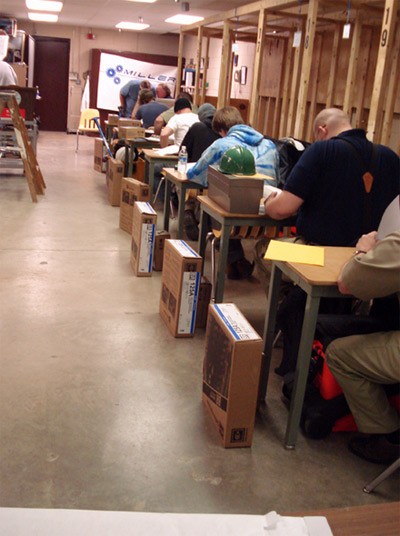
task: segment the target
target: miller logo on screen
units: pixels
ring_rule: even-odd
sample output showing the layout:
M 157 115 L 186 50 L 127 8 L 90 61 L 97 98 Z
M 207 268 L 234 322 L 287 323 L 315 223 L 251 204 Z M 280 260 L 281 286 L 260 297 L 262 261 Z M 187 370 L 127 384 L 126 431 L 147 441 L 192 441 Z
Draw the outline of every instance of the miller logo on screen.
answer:
M 113 78 L 114 83 L 118 85 L 121 83 L 121 78 L 117 75 L 122 75 L 127 76 L 138 79 L 143 79 L 154 80 L 160 82 L 167 82 L 176 83 L 176 77 L 174 77 L 163 75 L 154 76 L 151 74 L 144 74 L 141 72 L 136 70 L 132 70 L 125 68 L 121 65 L 118 65 L 114 68 L 111 67 L 106 70 L 107 77 Z

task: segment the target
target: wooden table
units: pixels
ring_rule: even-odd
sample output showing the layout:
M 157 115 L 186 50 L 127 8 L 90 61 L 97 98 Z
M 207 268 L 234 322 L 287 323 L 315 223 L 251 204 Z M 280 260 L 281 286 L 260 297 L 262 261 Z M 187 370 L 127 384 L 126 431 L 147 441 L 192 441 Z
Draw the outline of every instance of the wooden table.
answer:
M 125 146 L 126 150 L 125 155 L 125 162 L 128 162 L 127 171 L 127 176 L 131 177 L 133 172 L 133 165 L 135 153 L 135 149 L 150 150 L 157 147 L 160 147 L 160 143 L 159 141 L 142 138 L 136 138 L 132 139 L 125 139 Z M 129 153 L 129 148 L 131 149 Z
M 284 220 L 274 220 L 265 215 L 251 214 L 238 214 L 230 213 L 206 196 L 198 196 L 201 206 L 200 226 L 199 237 L 199 254 L 204 258 L 205 253 L 207 233 L 208 229 L 207 222 L 207 215 L 213 218 L 221 224 L 221 232 L 215 293 L 215 303 L 221 303 L 223 298 L 225 279 L 225 272 L 227 263 L 229 239 L 232 226 L 271 226 L 281 228 L 295 225 L 295 218 L 291 218 Z
M 153 192 L 154 180 L 155 166 L 160 163 L 163 166 L 167 166 L 173 164 L 178 161 L 178 155 L 161 155 L 151 149 L 144 149 L 143 151 L 145 158 L 146 164 L 146 168 L 145 181 L 149 184 L 150 188 L 151 195 L 151 199 L 153 199 Z
M 301 512 L 293 512 L 283 515 L 296 516 L 325 516 L 327 519 L 334 536 L 399 536 L 400 532 L 400 502 L 393 502 L 391 503 L 385 503 L 341 508 L 329 509 Z
M 198 183 L 188 180 L 186 174 L 182 174 L 173 168 L 164 168 L 165 176 L 165 181 L 164 218 L 163 229 L 169 231 L 170 205 L 171 189 L 173 184 L 175 186 L 179 201 L 177 224 L 177 238 L 183 238 L 184 216 L 186 192 L 189 189 L 203 190 L 205 188 Z
M 261 398 L 265 398 L 272 352 L 278 303 L 280 282 L 283 273 L 307 293 L 307 298 L 296 368 L 294 388 L 291 400 L 285 440 L 285 448 L 294 448 L 299 427 L 313 342 L 319 306 L 321 297 L 331 297 L 344 298 L 337 288 L 337 281 L 341 268 L 352 256 L 355 248 L 337 247 L 325 247 L 325 267 L 277 261 L 273 261 L 264 331 L 263 368 L 260 394 Z

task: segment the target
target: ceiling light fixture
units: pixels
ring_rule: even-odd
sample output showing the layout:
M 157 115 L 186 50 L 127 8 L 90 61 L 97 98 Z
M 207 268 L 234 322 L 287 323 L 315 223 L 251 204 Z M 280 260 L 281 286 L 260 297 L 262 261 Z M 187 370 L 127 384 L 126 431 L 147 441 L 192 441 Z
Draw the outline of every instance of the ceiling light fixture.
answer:
M 135 30 L 143 30 L 147 28 L 149 28 L 150 24 L 140 23 L 122 21 L 116 25 L 116 28 L 120 29 Z
M 57 22 L 58 20 L 58 15 L 46 13 L 33 13 L 29 12 L 28 15 L 29 19 L 34 21 L 49 22 Z
M 128 0 L 126 1 L 141 3 L 153 3 L 157 1 L 158 0 Z
M 185 15 L 179 14 L 172 17 L 165 19 L 165 22 L 173 24 L 186 25 L 192 24 L 204 20 L 204 17 Z
M 25 2 L 28 9 L 41 11 L 60 12 L 63 7 L 63 2 L 59 1 L 37 0 L 26 0 Z

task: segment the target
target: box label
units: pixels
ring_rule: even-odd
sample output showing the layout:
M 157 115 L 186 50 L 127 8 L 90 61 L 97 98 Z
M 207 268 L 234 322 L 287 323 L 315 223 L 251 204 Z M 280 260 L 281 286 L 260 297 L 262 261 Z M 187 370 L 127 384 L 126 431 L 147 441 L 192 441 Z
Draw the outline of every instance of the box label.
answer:
M 234 304 L 220 304 L 214 306 L 216 311 L 236 340 L 256 340 L 260 338 L 256 331 L 252 327 Z
M 155 230 L 155 224 L 148 224 L 144 223 L 146 224 L 142 224 L 141 234 L 140 249 L 138 267 L 138 273 L 147 273 L 151 272 L 153 255 L 154 234 Z
M 200 272 L 184 272 L 183 275 L 180 307 L 179 311 L 178 334 L 191 334 L 194 332 L 196 311 L 200 278 Z
M 200 257 L 185 241 L 181 240 L 172 240 L 174 247 L 185 257 L 194 257 L 198 258 Z

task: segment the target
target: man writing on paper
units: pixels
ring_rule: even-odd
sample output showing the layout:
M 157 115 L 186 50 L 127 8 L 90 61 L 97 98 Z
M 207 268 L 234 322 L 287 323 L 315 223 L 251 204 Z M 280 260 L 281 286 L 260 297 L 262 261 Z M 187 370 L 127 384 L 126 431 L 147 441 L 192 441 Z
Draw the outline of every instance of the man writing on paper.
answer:
M 373 333 L 364 335 L 355 335 L 334 340 L 327 348 L 326 359 L 329 368 L 343 390 L 346 399 L 360 432 L 372 435 L 353 438 L 349 443 L 350 450 L 358 456 L 375 463 L 391 463 L 400 456 L 400 428 L 399 415 L 389 403 L 382 385 L 400 383 L 400 349 L 399 310 L 397 310 L 391 331 Z M 338 281 L 339 290 L 345 294 L 351 294 L 363 300 L 384 297 L 396 293 L 400 301 L 400 230 L 397 230 L 378 242 L 376 238 L 376 231 L 362 236 L 356 245 L 357 253 L 343 268 Z
M 374 145 L 367 140 L 365 131 L 361 129 L 353 129 L 349 119 L 342 110 L 331 108 L 319 113 L 314 122 L 314 136 L 317 141 L 307 149 L 291 172 L 280 194 L 272 193 L 265 202 L 266 214 L 276 219 L 282 219 L 298 212 L 296 224 L 297 233 L 301 242 L 328 246 L 352 246 L 362 234 L 377 229 L 384 210 L 399 193 L 399 179 L 400 169 L 399 158 L 389 147 Z M 283 334 L 284 349 L 282 362 L 275 372 L 282 376 L 295 369 L 305 303 L 305 294 L 299 287 L 295 287 L 283 301 L 278 312 L 277 323 Z M 323 300 L 321 312 L 346 312 L 346 304 L 342 310 L 337 310 L 342 304 Z
M 165 147 L 168 145 L 169 137 L 173 135 L 174 137 L 174 144 L 180 147 L 181 143 L 189 129 L 193 124 L 199 121 L 198 115 L 192 112 L 191 103 L 187 98 L 180 98 L 175 101 L 174 108 L 175 115 L 169 120 L 167 125 L 162 129 L 160 137 L 160 143 L 161 147 Z

